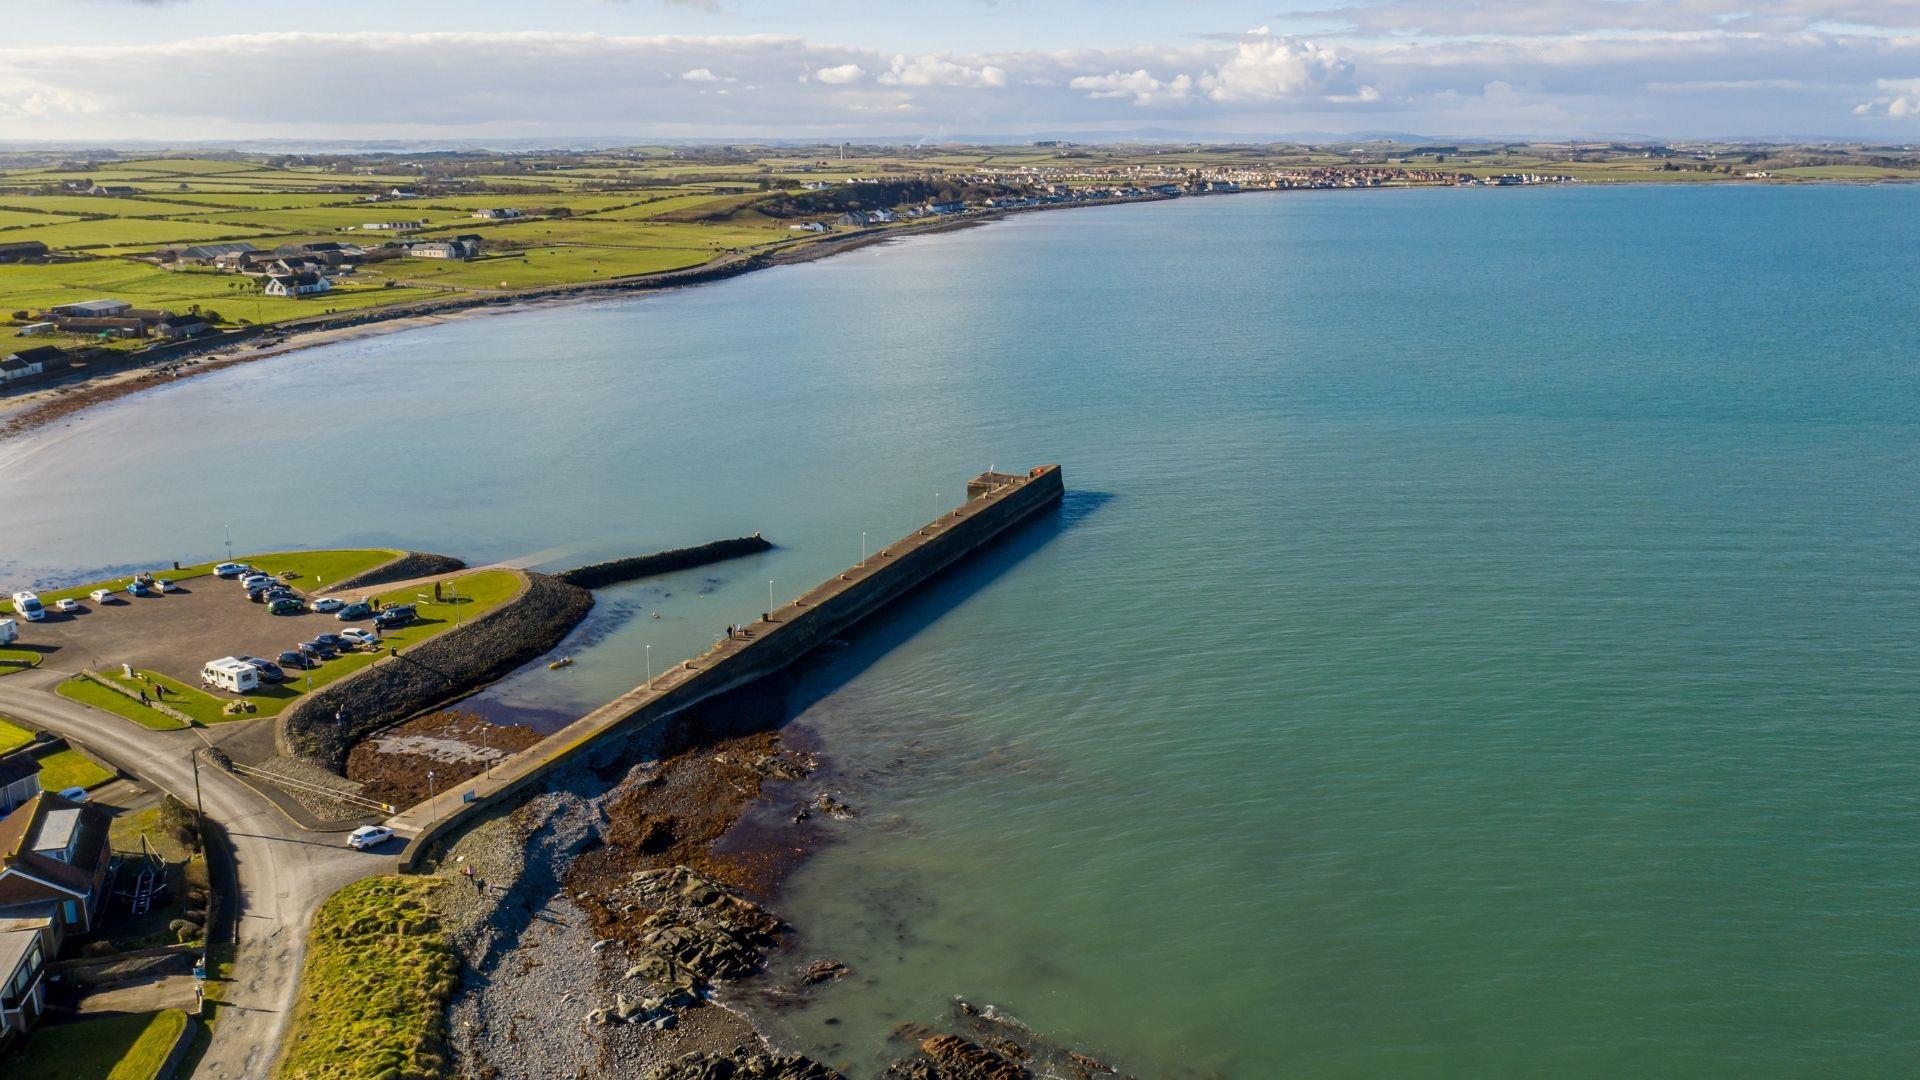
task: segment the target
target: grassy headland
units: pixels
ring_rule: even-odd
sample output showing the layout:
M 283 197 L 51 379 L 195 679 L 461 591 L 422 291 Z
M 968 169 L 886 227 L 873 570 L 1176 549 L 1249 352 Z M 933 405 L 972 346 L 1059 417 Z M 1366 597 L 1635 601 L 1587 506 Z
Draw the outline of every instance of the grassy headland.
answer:
M 434 891 L 445 884 L 441 879 L 385 876 L 356 881 L 327 900 L 317 912 L 301 982 L 301 990 L 278 1073 L 285 1080 L 351 1080 L 442 1075 L 447 1066 L 445 1006 L 459 985 L 458 962 L 446 943 L 432 901 Z

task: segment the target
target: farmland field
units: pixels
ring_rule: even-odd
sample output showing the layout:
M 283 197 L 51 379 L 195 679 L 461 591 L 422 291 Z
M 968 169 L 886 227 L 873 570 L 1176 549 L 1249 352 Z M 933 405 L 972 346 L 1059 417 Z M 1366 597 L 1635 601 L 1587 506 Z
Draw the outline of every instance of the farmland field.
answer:
M 1920 179 L 1920 156 L 1885 147 L 1482 145 L 1430 147 L 1379 143 L 1345 147 L 1284 145 L 1053 148 L 1037 146 L 633 148 L 582 152 L 428 155 L 118 157 L 94 151 L 91 160 L 0 170 L 0 241 L 41 241 L 57 254 L 47 265 L 0 266 L 0 315 L 18 315 L 0 330 L 0 347 L 17 347 L 17 330 L 51 304 L 115 297 L 145 308 L 212 310 L 229 326 L 479 292 L 581 283 L 688 268 L 741 252 L 784 249 L 823 238 L 789 229 L 804 206 L 818 222 L 833 217 L 827 200 L 806 201 L 800 187 L 912 180 L 920 193 L 1050 183 L 1075 188 L 1179 180 L 1211 170 L 1402 168 L 1484 177 L 1516 171 L 1548 172 L 1584 182 L 1722 182 L 1762 171 L 1778 182 Z M 367 260 L 355 276 L 334 276 L 333 292 L 299 300 L 266 298 L 257 277 L 173 265 L 171 248 L 243 240 L 261 249 L 331 240 L 376 249 L 408 240 L 469 234 L 482 237 L 483 257 L 470 262 L 415 259 Z M 419 236 L 360 228 L 370 222 L 423 220 Z M 502 222 L 471 217 L 482 208 L 514 208 L 527 216 Z M 58 334 L 32 341 L 72 348 L 90 341 Z M 93 185 L 130 188 L 131 195 L 83 195 Z M 110 341 L 114 349 L 136 349 L 138 341 Z M 913 216 L 904 196 L 890 204 Z M 390 199 L 396 188 L 419 197 Z

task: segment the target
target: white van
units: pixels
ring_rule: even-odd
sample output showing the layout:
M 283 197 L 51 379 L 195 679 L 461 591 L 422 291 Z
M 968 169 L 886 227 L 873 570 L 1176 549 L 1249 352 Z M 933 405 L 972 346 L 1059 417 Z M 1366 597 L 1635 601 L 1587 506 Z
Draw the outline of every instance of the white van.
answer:
M 237 658 L 229 656 L 208 662 L 203 668 L 201 674 L 202 678 L 213 686 L 235 693 L 248 693 L 260 687 L 260 672 L 256 667 Z
M 46 611 L 37 595 L 29 591 L 22 591 L 12 594 L 12 605 L 17 614 L 30 621 L 43 621 L 46 617 Z
M 0 619 L 0 645 L 9 644 L 19 639 L 18 624 L 14 619 Z

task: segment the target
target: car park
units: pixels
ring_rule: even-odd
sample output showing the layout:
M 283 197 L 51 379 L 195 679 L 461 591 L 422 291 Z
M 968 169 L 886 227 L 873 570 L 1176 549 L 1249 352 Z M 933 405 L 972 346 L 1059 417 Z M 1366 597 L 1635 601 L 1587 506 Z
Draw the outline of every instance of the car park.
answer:
M 372 632 L 359 628 L 350 628 L 341 632 L 340 637 L 355 645 L 367 648 L 376 648 L 379 643 L 378 637 Z
M 78 601 L 73 598 L 65 598 L 56 602 L 54 606 L 57 611 L 64 613 L 72 613 L 77 612 L 80 608 Z
M 100 588 L 92 591 L 89 596 L 94 602 L 103 604 L 109 602 L 115 590 L 108 588 Z
M 362 619 L 374 614 L 371 605 L 365 602 L 356 602 L 346 606 L 335 614 L 336 619 L 344 621 Z
M 370 825 L 358 828 L 349 834 L 347 841 L 348 846 L 357 850 L 363 850 L 380 845 L 392 837 L 394 833 L 392 829 L 385 826 Z
M 412 605 L 397 605 L 381 610 L 375 617 L 375 624 L 383 628 L 408 625 L 417 619 L 416 608 Z
M 236 658 L 252 666 L 259 671 L 262 679 L 269 682 L 280 682 L 285 681 L 286 677 L 285 673 L 277 664 L 259 657 L 247 656 L 240 656 Z
M 313 600 L 310 605 L 311 610 L 320 613 L 329 613 L 337 611 L 345 606 L 344 602 L 336 598 L 324 597 Z
M 293 615 L 303 613 L 306 607 L 295 597 L 283 596 L 272 599 L 267 606 L 268 613 L 275 615 Z

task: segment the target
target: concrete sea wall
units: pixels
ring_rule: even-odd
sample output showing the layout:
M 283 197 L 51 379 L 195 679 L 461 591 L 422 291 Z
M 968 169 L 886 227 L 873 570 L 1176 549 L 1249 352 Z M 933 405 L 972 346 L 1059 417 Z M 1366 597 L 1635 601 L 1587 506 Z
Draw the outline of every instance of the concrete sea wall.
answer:
M 423 865 L 434 842 L 481 812 L 507 801 L 600 738 L 634 733 L 663 721 L 704 700 L 780 670 L 1058 500 L 1065 494 L 1061 469 L 1050 464 L 1023 476 L 998 477 L 962 506 L 880 550 L 875 555 L 791 601 L 746 628 L 748 636 L 721 642 L 700 656 L 677 665 L 495 767 L 490 777 L 476 778 L 454 797 L 431 800 L 395 816 L 389 824 L 416 834 L 400 858 L 400 870 L 410 873 Z

